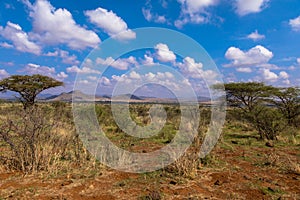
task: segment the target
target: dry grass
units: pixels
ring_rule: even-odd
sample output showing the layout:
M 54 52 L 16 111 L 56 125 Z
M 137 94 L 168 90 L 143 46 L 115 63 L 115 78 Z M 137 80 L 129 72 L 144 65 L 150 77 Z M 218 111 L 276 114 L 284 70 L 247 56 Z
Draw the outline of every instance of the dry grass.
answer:
M 20 173 L 7 173 L 12 165 L 0 165 L 1 178 L 0 191 L 0 198 L 25 199 L 23 198 L 39 199 L 139 199 L 264 199 L 298 199 L 300 192 L 297 186 L 299 180 L 299 146 L 295 143 L 289 143 L 289 137 L 299 140 L 299 135 L 291 136 L 289 131 L 280 135 L 279 141 L 274 141 L 274 147 L 265 147 L 266 141 L 256 139 L 257 133 L 242 122 L 235 121 L 226 124 L 224 135 L 220 142 L 208 156 L 203 159 L 199 159 L 199 150 L 202 142 L 201 133 L 206 132 L 207 121 L 201 122 L 198 128 L 199 135 L 189 149 L 174 163 L 164 169 L 150 173 L 138 174 L 127 173 L 114 170 L 105 167 L 90 154 L 82 145 L 80 139 L 76 136 L 70 113 L 70 108 L 59 104 L 55 105 L 46 104 L 49 110 L 47 111 L 52 117 L 50 121 L 46 121 L 46 125 L 54 123 L 50 131 L 46 129 L 43 134 L 48 135 L 50 139 L 41 138 L 43 142 L 37 143 L 44 148 L 38 148 L 38 157 L 47 158 L 47 152 L 51 158 L 51 162 L 32 175 L 24 175 Z M 112 139 L 117 140 L 116 145 L 127 142 L 124 148 L 128 145 L 128 150 L 139 152 L 150 152 L 157 147 L 165 146 L 163 136 L 174 137 L 172 130 L 177 128 L 174 124 L 180 123 L 176 117 L 177 110 L 175 106 L 168 108 L 168 126 L 164 127 L 162 134 L 148 140 L 133 140 L 119 133 L 112 123 L 113 117 L 109 114 L 109 105 L 97 105 L 99 121 L 104 125 L 104 130 L 108 131 Z M 132 113 L 134 119 L 141 125 L 149 123 L 147 107 L 140 106 L 135 109 L 140 114 Z M 0 117 L 13 117 L 12 113 L 4 115 L 2 111 L 13 111 L 12 106 L 6 106 L 1 111 Z M 116 156 L 108 152 L 100 155 L 100 162 Z M 1 155 L 7 157 L 11 156 L 3 148 L 10 149 L 8 145 L 3 146 L 0 142 Z M 118 165 L 126 165 L 126 157 L 124 160 L 116 161 Z M 0 127 L 6 121 L 0 121 Z M 93 154 L 100 150 L 95 148 Z M 55 113 L 55 117 L 51 114 Z
M 179 176 L 192 179 L 196 177 L 197 173 L 201 166 L 201 161 L 199 155 L 199 151 L 202 143 L 200 137 L 196 137 L 193 143 L 189 149 L 178 159 L 173 163 L 165 168 L 164 171 L 175 176 Z
M 5 118 L 0 125 L 0 141 L 3 143 L 2 150 L 5 150 L 5 154 L 2 154 L 0 158 L 1 167 L 7 170 L 20 170 L 25 173 L 33 173 L 41 171 L 45 171 L 56 174 L 65 169 L 69 168 L 74 163 L 79 163 L 87 157 L 80 141 L 74 130 L 74 126 L 71 124 L 70 119 L 62 119 L 62 113 L 58 113 L 56 109 L 54 113 L 53 111 L 51 105 L 42 105 L 25 111 L 19 108 L 12 108 L 7 106 L 0 108 L 6 112 L 1 116 Z
M 300 164 L 295 161 L 291 160 L 293 159 L 287 158 L 288 162 L 286 163 L 286 167 L 289 173 L 294 173 L 298 175 L 300 175 Z

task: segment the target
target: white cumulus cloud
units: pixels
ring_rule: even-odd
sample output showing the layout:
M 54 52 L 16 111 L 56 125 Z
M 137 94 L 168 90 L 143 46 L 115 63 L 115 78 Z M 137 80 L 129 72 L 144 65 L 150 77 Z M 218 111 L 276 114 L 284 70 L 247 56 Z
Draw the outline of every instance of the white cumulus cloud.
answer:
M 181 15 L 178 20 L 175 21 L 175 27 L 180 28 L 184 25 L 189 23 L 198 24 L 202 23 L 206 23 L 209 21 L 210 15 L 206 10 L 209 7 L 214 6 L 218 4 L 219 0 L 177 0 L 181 5 Z
M 116 69 L 123 70 L 127 70 L 130 66 L 134 66 L 134 65 L 138 64 L 135 57 L 131 56 L 127 58 L 122 58 L 115 60 L 111 57 L 109 57 L 105 59 L 101 58 L 97 58 L 96 60 L 96 64 L 100 64 L 101 65 L 114 67 Z
M 177 28 L 181 28 L 186 24 L 190 24 L 188 23 L 195 24 L 201 24 L 209 22 L 209 20 L 207 16 L 205 16 L 198 14 L 188 14 L 190 15 L 185 15 L 184 17 L 179 19 L 174 22 L 174 24 Z
M 85 66 L 81 68 L 78 68 L 80 67 L 74 65 L 74 66 L 69 67 L 65 70 L 68 70 L 66 71 L 70 73 L 74 73 L 89 74 L 101 74 L 101 72 L 90 68 Z
M 246 73 L 251 73 L 252 71 L 253 70 L 249 67 L 244 67 L 246 68 L 240 67 L 242 68 L 237 68 L 236 71 Z
M 96 10 L 91 10 L 85 11 L 85 15 L 89 17 L 90 22 L 94 24 L 101 29 L 106 32 L 109 36 L 116 37 L 116 39 L 122 40 L 135 39 L 136 37 L 136 33 L 129 29 L 125 21 L 120 17 L 116 15 L 113 11 L 109 11 L 103 8 L 98 7 Z
M 44 44 L 65 44 L 74 49 L 84 49 L 87 47 L 95 47 L 100 43 L 100 39 L 94 31 L 88 30 L 77 24 L 73 18 L 71 13 L 67 10 L 62 8 L 56 9 L 46 0 L 38 0 L 35 4 L 31 6 L 31 10 L 30 15 L 33 20 L 33 28 L 32 37 Z
M 52 77 L 56 79 L 63 80 L 69 76 L 64 72 L 61 72 L 57 73 L 55 68 L 54 67 L 44 66 L 37 64 L 33 63 L 29 63 L 19 72 L 25 72 L 29 74 L 41 74 Z
M 32 41 L 30 41 L 28 34 L 22 30 L 22 29 L 19 25 L 8 21 L 6 27 L 4 27 L 0 26 L 0 35 L 4 38 L 12 42 L 14 47 L 19 51 L 24 52 L 32 53 L 38 55 L 41 53 L 41 48 L 36 44 Z M 3 45 L 7 48 L 11 47 L 13 46 L 7 43 L 3 43 Z
M 190 57 L 185 57 L 187 58 L 184 58 L 183 62 L 177 64 L 181 71 L 186 75 L 188 75 L 193 78 L 198 78 L 202 76 L 203 68 L 203 64 L 201 63 L 196 63 L 194 59 Z
M 294 31 L 300 31 L 300 16 L 298 16 L 298 17 L 294 19 L 290 19 L 289 21 L 289 25 L 291 26 Z
M 279 76 L 275 73 L 271 71 L 269 70 L 271 69 L 261 69 L 262 76 L 264 80 L 272 82 L 274 82 L 278 80 Z
M 133 71 L 129 73 L 129 78 L 134 79 L 141 79 L 141 75 L 134 71 Z
M 187 57 L 185 58 L 184 58 L 182 63 L 176 63 L 180 70 L 185 76 L 196 79 L 204 80 L 208 83 L 210 84 L 214 82 L 216 77 L 218 76 L 217 73 L 211 70 L 205 70 L 203 69 L 203 65 L 201 62 L 197 63 L 194 59 L 195 58 Z
M 5 78 L 9 76 L 9 73 L 4 69 L 0 69 L 0 78 Z
M 110 86 L 112 84 L 110 79 L 108 79 L 108 78 L 104 76 L 102 77 L 101 78 L 99 81 L 100 84 L 106 86 Z
M 30 74 L 42 74 L 44 75 L 51 76 L 53 77 L 56 71 L 54 67 L 43 66 L 36 64 L 32 63 L 28 63 L 24 69 L 22 71 L 26 72 Z
M 163 15 L 154 14 L 150 11 L 152 10 L 150 9 L 143 8 L 142 11 L 143 14 L 146 20 L 150 22 L 152 21 L 158 23 L 162 23 L 162 24 L 167 22 L 167 20 L 165 16 Z
M 226 59 L 233 61 L 231 63 L 226 66 L 240 67 L 261 66 L 267 67 L 269 65 L 268 63 L 271 58 L 273 58 L 273 54 L 271 51 L 260 45 L 258 45 L 247 51 L 244 51 L 238 48 L 234 47 L 230 47 L 225 54 Z
M 289 74 L 287 72 L 283 71 L 282 70 L 279 74 L 279 77 L 283 79 L 288 79 L 289 78 Z
M 238 15 L 243 16 L 248 14 L 261 12 L 267 5 L 267 2 L 268 4 L 269 0 L 236 0 L 235 4 L 236 8 L 236 11 Z
M 155 46 L 156 52 L 156 57 L 159 61 L 164 62 L 174 62 L 176 60 L 176 56 L 169 48 L 166 44 L 160 43 Z
M 0 47 L 7 48 L 13 48 L 14 46 L 13 45 L 6 42 L 2 42 L 1 44 L 0 42 Z
M 119 76 L 115 75 L 112 76 L 111 82 L 121 84 L 128 84 L 128 87 L 134 87 L 139 85 L 145 81 L 150 83 L 154 83 L 159 85 L 164 86 L 172 90 L 180 90 L 184 91 L 185 88 L 186 90 L 186 86 L 190 86 L 189 80 L 185 79 L 184 79 L 180 81 L 177 80 L 174 75 L 170 72 L 154 72 L 156 73 L 149 72 L 145 74 L 140 74 L 134 71 L 133 71 L 128 74 L 123 74 Z
M 154 58 L 150 55 L 145 54 L 144 56 L 144 60 L 142 60 L 142 64 L 145 65 L 154 65 L 155 63 L 154 62 Z
M 214 5 L 215 5 L 219 2 L 216 0 L 178 0 L 179 4 L 180 2 L 184 9 L 184 12 L 191 13 L 195 13 L 203 11 L 206 7 Z
M 259 34 L 257 30 L 255 30 L 255 31 L 247 36 L 248 39 L 253 39 L 251 40 L 256 41 L 261 40 L 265 38 L 265 35 Z
M 79 64 L 79 60 L 78 62 L 77 57 L 76 55 L 69 55 L 71 54 L 67 51 L 63 50 L 57 50 L 53 52 L 49 52 L 45 54 L 45 56 L 54 57 L 59 57 L 61 58 L 63 63 L 68 64 Z
M 58 76 L 60 79 L 64 79 L 68 77 L 68 76 L 65 72 L 61 72 L 57 74 L 57 78 Z

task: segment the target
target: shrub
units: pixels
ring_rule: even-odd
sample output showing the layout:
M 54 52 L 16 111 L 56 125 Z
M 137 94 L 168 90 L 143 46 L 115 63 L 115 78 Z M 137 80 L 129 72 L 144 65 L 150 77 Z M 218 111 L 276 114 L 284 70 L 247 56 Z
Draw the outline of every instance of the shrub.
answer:
M 57 117 L 57 113 L 51 111 L 50 107 L 47 104 L 42 106 L 33 106 L 32 108 L 24 110 L 20 108 L 17 108 L 4 113 L 5 114 L 4 119 L 0 125 L 0 142 L 3 142 L 7 151 L 0 158 L 0 163 L 4 164 L 9 170 L 19 170 L 26 173 L 30 173 L 43 170 L 48 171 L 52 170 L 56 167 L 58 167 L 58 162 L 62 160 L 77 160 L 79 151 L 83 147 L 80 146 L 78 137 L 75 134 L 73 126 L 60 121 Z
M 173 163 L 165 168 L 165 172 L 174 175 L 187 178 L 192 178 L 196 177 L 198 169 L 200 168 L 201 164 L 201 160 L 199 155 L 199 151 L 202 143 L 202 136 L 200 135 L 195 138 L 195 139 L 193 143 L 182 156 Z

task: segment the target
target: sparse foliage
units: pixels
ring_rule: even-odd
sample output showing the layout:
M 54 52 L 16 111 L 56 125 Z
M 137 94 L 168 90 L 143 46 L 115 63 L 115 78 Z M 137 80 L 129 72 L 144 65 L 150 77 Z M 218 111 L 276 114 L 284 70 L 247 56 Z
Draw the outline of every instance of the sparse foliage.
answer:
M 297 115 L 297 107 L 300 105 L 296 102 L 297 96 L 297 90 L 293 88 L 283 90 L 276 88 L 272 86 L 268 86 L 263 83 L 251 82 L 247 83 L 229 83 L 224 85 L 227 95 L 227 100 L 231 106 L 235 106 L 241 109 L 240 117 L 251 123 L 259 133 L 261 139 L 265 138 L 267 139 L 274 140 L 281 130 L 285 127 L 286 123 L 284 116 L 290 121 Z M 281 109 L 281 113 L 279 113 L 277 109 L 268 107 L 271 102 Z M 214 88 L 218 88 L 220 86 L 215 84 Z M 275 96 L 281 101 L 272 98 Z
M 270 101 L 275 105 L 276 105 L 287 120 L 289 125 L 300 126 L 296 123 L 296 119 L 300 114 L 300 89 L 296 87 L 289 87 L 287 88 L 275 88 L 273 94 L 275 98 Z
M 21 96 L 17 97 L 20 100 L 23 105 L 24 109 L 25 109 L 34 105 L 36 97 L 38 94 L 47 89 L 63 85 L 63 83 L 54 79 L 50 77 L 37 74 L 31 76 L 29 75 L 14 75 L 4 79 L 0 81 L 0 92 L 5 92 L 9 90 L 10 91 L 16 92 Z
M 240 83 L 230 83 L 224 84 L 224 85 L 226 92 L 227 100 L 231 106 L 235 106 L 240 108 L 246 112 L 250 112 L 254 110 L 256 106 L 263 102 L 266 98 L 270 97 L 271 93 L 270 93 L 273 89 L 273 87 L 269 86 L 267 86 L 263 83 L 253 82 L 245 83 L 247 82 L 242 82 Z M 217 89 L 219 85 L 212 86 Z
M 61 169 L 63 164 L 62 160 L 78 162 L 83 156 L 80 155 L 83 150 L 77 134 L 75 134 L 74 126 L 67 120 L 61 120 L 66 116 L 63 116 L 56 111 L 49 105 L 33 107 L 32 108 L 24 110 L 19 107 L 12 108 L 8 107 L 0 111 L 4 114 L 0 123 L 0 143 L 4 145 L 1 147 L 5 149 L 6 154 L 0 155 L 0 164 L 5 166 L 10 170 L 17 170 L 26 173 L 31 173 L 41 171 L 55 172 Z M 66 107 L 64 112 L 67 112 Z

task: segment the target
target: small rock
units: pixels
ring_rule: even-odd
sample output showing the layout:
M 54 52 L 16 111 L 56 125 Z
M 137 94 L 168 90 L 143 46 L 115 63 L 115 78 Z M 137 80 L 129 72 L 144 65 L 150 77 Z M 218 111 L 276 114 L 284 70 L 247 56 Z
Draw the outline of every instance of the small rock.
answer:
M 273 188 L 269 187 L 268 186 L 268 190 L 272 192 L 276 192 L 275 191 Z
M 176 185 L 178 183 L 176 181 L 172 180 L 170 182 L 171 185 Z
M 64 181 L 62 184 L 61 182 L 61 186 L 66 186 L 72 184 L 74 182 L 71 180 L 68 180 Z
M 121 187 L 124 187 L 126 184 L 124 182 L 120 182 L 118 185 Z
M 265 179 L 266 182 L 270 183 L 274 182 L 270 179 Z
M 217 186 L 221 185 L 221 181 L 217 180 L 214 184 L 215 185 L 219 185 Z
M 149 196 L 151 200 L 161 200 L 162 199 L 161 194 L 157 191 L 153 191 L 151 192 L 150 192 L 148 196 Z
M 274 147 L 274 143 L 272 141 L 268 141 L 268 143 L 267 141 L 265 145 L 268 147 Z
M 92 189 L 93 191 L 94 187 L 92 184 L 89 186 L 89 189 Z

